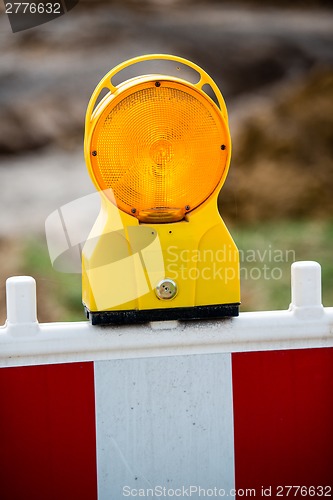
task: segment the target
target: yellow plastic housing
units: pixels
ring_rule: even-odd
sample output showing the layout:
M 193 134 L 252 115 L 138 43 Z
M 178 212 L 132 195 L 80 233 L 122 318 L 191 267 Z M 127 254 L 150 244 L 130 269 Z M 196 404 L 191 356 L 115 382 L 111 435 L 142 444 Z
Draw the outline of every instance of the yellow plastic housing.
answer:
M 93 94 L 87 109 L 85 135 L 85 156 L 88 170 L 97 189 L 101 191 L 102 205 L 100 214 L 83 251 L 83 301 L 88 310 L 93 312 L 165 309 L 167 318 L 167 309 L 240 303 L 238 251 L 217 210 L 217 197 L 227 175 L 231 153 L 231 145 L 226 107 L 222 95 L 213 80 L 198 66 L 182 58 L 162 54 L 144 56 L 127 61 L 116 67 L 103 78 Z M 163 73 L 141 75 L 114 85 L 114 77 L 127 68 L 143 61 L 166 60 L 189 67 L 199 75 L 197 83 Z M 161 300 L 155 293 L 156 286 L 162 279 L 171 279 L 176 283 L 177 293 L 172 300 Z M 107 88 L 107 94 L 98 102 L 101 92 Z M 213 99 L 205 92 L 208 87 L 213 93 Z
M 237 248 L 228 230 L 217 212 L 216 199 L 208 200 L 179 222 L 170 223 L 142 224 L 134 217 L 120 212 L 123 230 L 118 229 L 119 218 L 116 213 L 117 209 L 114 205 L 104 199 L 101 213 L 83 250 L 83 302 L 90 312 L 165 309 L 166 314 L 164 319 L 168 319 L 167 310 L 171 308 L 184 308 L 225 304 L 238 304 L 240 300 L 239 255 Z M 162 278 L 170 278 L 176 282 L 178 289 L 176 297 L 168 301 L 161 300 L 156 296 L 155 288 Z M 155 244 L 158 239 L 162 253 L 162 262 L 159 256 L 159 247 Z

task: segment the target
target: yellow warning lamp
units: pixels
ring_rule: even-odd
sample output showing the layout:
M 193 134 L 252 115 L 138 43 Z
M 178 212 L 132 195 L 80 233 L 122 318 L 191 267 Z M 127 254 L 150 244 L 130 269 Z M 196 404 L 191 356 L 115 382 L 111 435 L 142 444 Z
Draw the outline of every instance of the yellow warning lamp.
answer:
M 238 251 L 217 209 L 217 197 L 226 177 L 230 163 L 231 145 L 226 107 L 219 89 L 206 72 L 191 62 L 176 56 L 160 54 L 138 57 L 122 63 L 107 74 L 95 89 L 87 109 L 85 131 L 85 159 L 91 177 L 101 196 L 101 211 L 83 250 L 83 301 L 88 318 L 95 324 L 131 323 L 163 320 L 212 318 L 238 315 L 240 296 Z M 174 64 L 177 77 L 166 74 L 141 74 L 114 85 L 115 77 L 125 70 L 136 68 L 147 61 L 162 64 Z M 197 74 L 197 83 L 190 82 L 188 73 Z

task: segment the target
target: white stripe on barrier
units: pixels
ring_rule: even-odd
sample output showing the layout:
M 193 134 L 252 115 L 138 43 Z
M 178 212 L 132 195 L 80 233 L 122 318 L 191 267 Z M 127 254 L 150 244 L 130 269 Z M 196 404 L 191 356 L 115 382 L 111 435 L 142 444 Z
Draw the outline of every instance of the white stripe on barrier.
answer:
M 178 493 L 184 488 L 196 487 L 224 489 L 228 492 L 234 488 L 234 462 L 231 355 L 223 353 L 218 355 L 186 356 L 99 361 L 95 365 L 98 499 L 109 500 L 111 490 L 113 498 L 122 499 L 126 492 L 150 489 L 157 492 L 152 498 L 158 498 L 159 489 L 164 487 Z

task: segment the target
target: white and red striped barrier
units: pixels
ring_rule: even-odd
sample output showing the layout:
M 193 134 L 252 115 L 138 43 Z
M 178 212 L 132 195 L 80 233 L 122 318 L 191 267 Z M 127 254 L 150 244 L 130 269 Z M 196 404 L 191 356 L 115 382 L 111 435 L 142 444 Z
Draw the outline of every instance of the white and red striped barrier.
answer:
M 135 497 L 261 497 L 268 496 L 272 498 L 333 496 L 333 309 L 321 306 L 320 266 L 312 261 L 292 265 L 292 301 L 288 311 L 243 313 L 237 318 L 197 322 L 166 322 L 140 326 L 96 327 L 87 322 L 39 324 L 36 318 L 35 281 L 27 277 L 10 278 L 7 282 L 7 321 L 0 331 L 0 500 L 117 500 Z

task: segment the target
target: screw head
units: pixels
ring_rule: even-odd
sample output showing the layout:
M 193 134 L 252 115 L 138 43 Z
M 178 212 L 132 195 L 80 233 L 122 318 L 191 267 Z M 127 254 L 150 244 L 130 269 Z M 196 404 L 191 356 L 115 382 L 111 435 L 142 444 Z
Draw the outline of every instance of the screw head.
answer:
M 226 149 L 226 145 L 222 144 L 224 145 L 221 145 L 221 150 L 225 150 Z
M 185 208 L 186 211 L 189 211 L 190 209 L 190 205 L 186 205 Z
M 137 210 L 135 209 L 137 208 L 132 208 L 131 211 L 131 213 L 135 214 Z
M 178 290 L 176 282 L 171 279 L 167 278 L 165 278 L 158 283 L 155 289 L 156 296 L 160 299 L 163 300 L 169 300 L 174 298 L 177 294 Z
M 92 156 L 97 156 L 97 151 L 93 150 L 95 151 L 92 151 L 92 154 L 91 152 Z
M 156 87 L 160 87 L 161 85 L 162 84 L 158 81 L 156 81 L 155 84 Z

